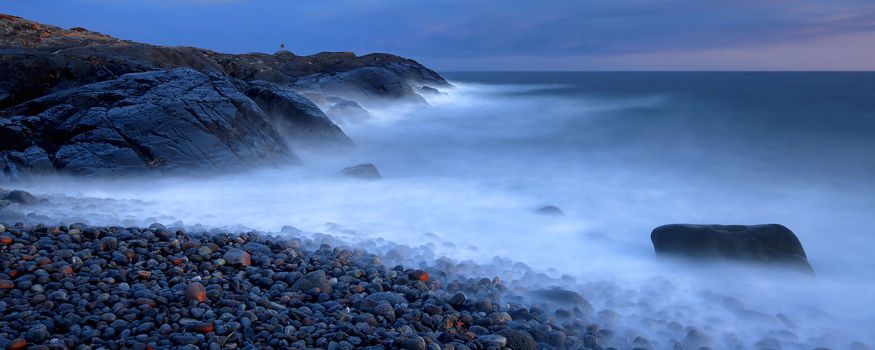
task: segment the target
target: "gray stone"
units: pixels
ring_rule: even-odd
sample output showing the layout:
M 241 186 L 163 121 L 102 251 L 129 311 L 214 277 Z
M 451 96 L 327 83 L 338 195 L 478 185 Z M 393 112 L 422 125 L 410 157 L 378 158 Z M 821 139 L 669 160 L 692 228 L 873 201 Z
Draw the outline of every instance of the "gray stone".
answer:
M 523 330 L 505 329 L 498 332 L 496 334 L 503 336 L 507 339 L 507 347 L 508 347 L 514 350 L 536 350 L 535 342 L 532 336 L 527 332 Z
M 562 307 L 576 307 L 585 313 L 592 313 L 594 310 L 591 304 L 583 296 L 576 292 L 559 288 L 536 290 L 529 293 L 533 296 L 542 300 L 556 304 Z
M 223 256 L 223 258 L 228 264 L 233 265 L 237 265 L 245 267 L 251 265 L 251 258 L 250 254 L 240 249 L 232 248 L 227 251 Z
M 503 336 L 496 334 L 489 334 L 485 335 L 477 336 L 477 341 L 487 347 L 495 347 L 499 349 L 504 348 L 507 344 L 507 338 Z
M 332 289 L 328 281 L 325 271 L 321 270 L 316 270 L 305 275 L 300 278 L 292 285 L 291 290 L 299 292 L 307 292 L 315 288 L 319 288 L 320 291 L 330 293 Z

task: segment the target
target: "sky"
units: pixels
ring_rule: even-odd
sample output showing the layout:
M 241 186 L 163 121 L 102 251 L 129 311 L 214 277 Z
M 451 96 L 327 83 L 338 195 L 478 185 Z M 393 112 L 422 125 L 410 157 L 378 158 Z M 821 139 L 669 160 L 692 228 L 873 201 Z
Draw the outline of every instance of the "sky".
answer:
M 875 70 L 875 0 L 429 0 L 0 0 L 0 12 L 67 28 L 79 26 L 121 38 L 153 44 L 196 46 L 224 52 L 275 52 L 281 43 L 296 54 L 310 54 L 322 51 L 387 52 L 412 58 L 440 71 L 491 70 Z

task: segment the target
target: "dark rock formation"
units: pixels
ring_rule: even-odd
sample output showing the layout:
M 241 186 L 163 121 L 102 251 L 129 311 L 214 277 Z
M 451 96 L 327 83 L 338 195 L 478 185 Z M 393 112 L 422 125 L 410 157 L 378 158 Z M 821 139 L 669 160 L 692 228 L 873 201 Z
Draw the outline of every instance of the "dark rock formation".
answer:
M 326 142 L 336 144 L 351 144 L 351 140 L 312 102 L 300 94 L 265 81 L 251 81 L 245 94 L 256 102 L 266 114 L 271 123 L 281 135 L 286 136 L 290 141 L 298 146 L 306 145 L 315 142 Z
M 314 90 L 361 102 L 367 104 L 374 100 L 382 98 L 403 99 L 411 102 L 424 103 L 424 99 L 414 91 L 413 87 L 405 81 L 404 76 L 384 68 L 374 67 L 367 67 L 340 73 L 324 74 L 317 74 L 302 78 L 297 81 L 296 85 L 306 90 Z
M 701 259 L 714 259 L 735 260 L 788 266 L 807 271 L 812 271 L 801 243 L 793 232 L 784 226 L 776 224 L 758 225 L 701 225 L 675 224 L 656 227 L 650 236 L 657 255 L 671 255 Z
M 318 97 L 318 102 L 314 100 L 317 105 L 323 106 L 326 115 L 334 122 L 340 124 L 355 123 L 364 121 L 372 118 L 372 115 L 358 103 L 354 101 L 334 96 Z M 312 100 L 317 96 L 323 96 L 320 94 L 309 94 L 308 97 Z
M 0 168 L 9 174 L 51 170 L 77 174 L 107 175 L 151 171 L 167 172 L 177 169 L 212 168 L 224 170 L 278 162 L 295 157 L 281 136 L 271 124 L 263 109 L 239 90 L 239 83 L 217 74 L 207 75 L 191 69 L 182 68 L 170 71 L 157 71 L 124 75 L 118 79 L 77 87 L 35 99 L 3 111 L 0 121 Z M 339 131 L 329 121 L 327 129 Z M 264 101 L 270 107 L 272 101 Z
M 428 86 L 423 86 L 418 89 L 418 93 L 422 95 L 441 96 L 447 95 L 447 94 L 435 88 Z
M 371 180 L 381 179 L 381 175 L 377 168 L 373 164 L 367 163 L 341 169 L 339 173 L 342 175 L 357 178 Z

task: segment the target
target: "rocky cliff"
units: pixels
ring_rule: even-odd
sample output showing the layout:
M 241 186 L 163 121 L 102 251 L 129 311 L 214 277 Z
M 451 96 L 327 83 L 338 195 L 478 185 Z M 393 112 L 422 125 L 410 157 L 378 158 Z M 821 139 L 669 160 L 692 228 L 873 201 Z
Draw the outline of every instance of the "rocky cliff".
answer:
M 349 144 L 350 140 L 311 100 L 315 100 L 327 109 L 338 103 L 349 106 L 357 99 L 374 99 L 423 101 L 416 92 L 425 87 L 440 87 L 449 85 L 440 75 L 412 60 L 388 54 L 321 53 L 310 56 L 299 56 L 287 51 L 270 54 L 228 54 L 190 47 L 165 47 L 126 41 L 80 28 L 64 29 L 0 13 L 0 173 L 13 176 L 36 172 L 57 172 L 104 175 L 137 172 L 167 172 L 205 167 L 228 168 L 296 161 L 294 148 L 317 144 Z

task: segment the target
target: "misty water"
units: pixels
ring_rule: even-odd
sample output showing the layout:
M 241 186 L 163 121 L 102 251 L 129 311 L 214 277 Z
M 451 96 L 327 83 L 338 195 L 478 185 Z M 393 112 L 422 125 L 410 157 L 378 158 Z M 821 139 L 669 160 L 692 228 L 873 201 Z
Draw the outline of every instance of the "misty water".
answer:
M 671 348 L 675 341 L 683 343 L 690 326 L 708 335 L 712 348 L 851 348 L 875 344 L 875 267 L 873 227 L 875 200 L 875 74 L 860 73 L 448 73 L 454 87 L 444 96 L 428 96 L 429 105 L 369 105 L 373 118 L 358 122 L 337 121 L 357 145 L 352 150 L 299 151 L 303 164 L 228 175 L 199 174 L 184 177 L 99 180 L 44 178 L 6 185 L 49 197 L 49 202 L 21 211 L 21 221 L 79 221 L 97 225 L 142 225 L 156 221 L 193 228 L 251 229 L 278 232 L 283 225 L 336 235 L 352 245 L 386 241 L 409 246 L 425 264 L 442 256 L 481 263 L 484 271 L 519 278 L 508 262 L 519 262 L 556 280 L 522 279 L 512 282 L 520 288 L 543 288 L 558 285 L 581 292 L 600 311 L 592 320 L 609 326 L 619 338 L 646 335 L 656 348 Z M 656 259 L 649 239 L 652 228 L 668 223 L 783 224 L 798 234 L 817 276 L 813 278 L 750 266 L 694 264 Z M 338 169 L 361 163 L 374 163 L 385 177 L 377 182 L 338 177 Z M 565 211 L 566 217 L 537 215 L 535 209 L 553 204 Z

